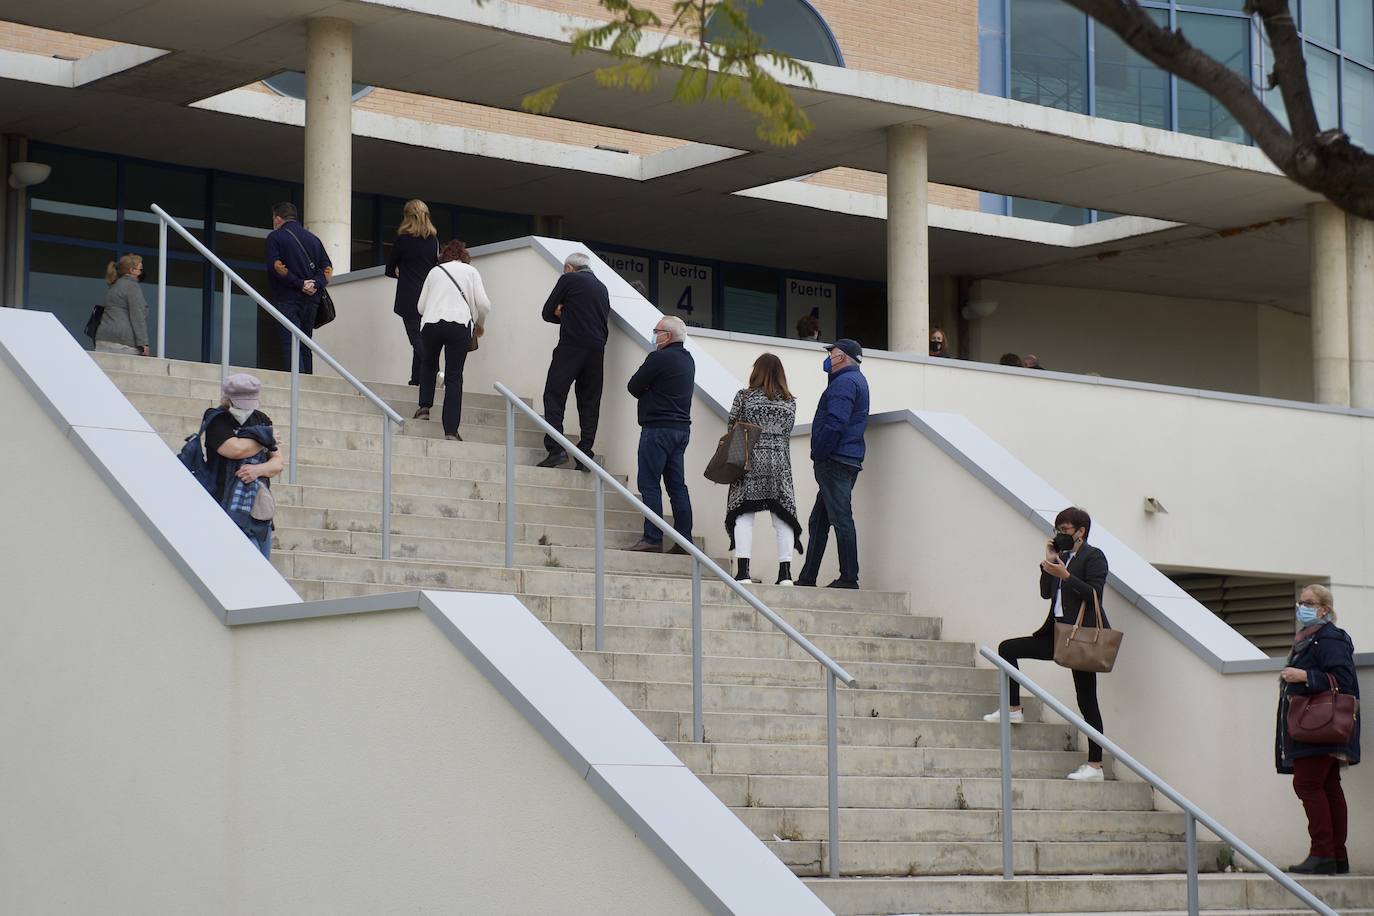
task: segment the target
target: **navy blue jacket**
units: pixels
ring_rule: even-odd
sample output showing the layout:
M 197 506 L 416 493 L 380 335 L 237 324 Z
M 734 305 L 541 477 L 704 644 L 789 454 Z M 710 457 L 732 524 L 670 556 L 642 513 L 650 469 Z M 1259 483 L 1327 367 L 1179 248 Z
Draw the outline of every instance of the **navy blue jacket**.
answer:
M 868 383 L 859 368 L 851 365 L 830 376 L 825 390 L 820 398 L 811 431 L 811 457 L 814 462 L 829 459 L 861 467 L 865 454 L 864 435 L 868 420 L 870 401 Z
M 1293 740 L 1288 734 L 1286 723 L 1290 697 L 1324 692 L 1331 688 L 1327 673 L 1334 675 L 1339 691 L 1359 698 L 1359 686 L 1355 668 L 1353 643 L 1348 634 L 1329 620 L 1313 632 L 1295 643 L 1287 665 L 1307 671 L 1307 684 L 1281 684 L 1276 727 L 1275 755 L 1277 772 L 1291 775 L 1293 759 L 1335 754 L 1342 754 L 1352 766 L 1360 761 L 1360 744 L 1361 716 L 1357 715 L 1352 736 L 1346 745 L 1317 745 Z
M 638 422 L 643 427 L 690 429 L 690 411 L 694 388 L 695 360 L 681 342 L 674 342 L 650 353 L 629 381 L 627 387 L 630 394 L 638 399 Z
M 324 269 L 333 267 L 320 240 L 297 221 L 293 220 L 285 223 L 267 236 L 265 248 L 270 300 L 275 304 L 302 301 L 314 301 L 319 296 L 307 297 L 301 292 L 304 281 L 314 279 L 317 290 L 323 290 L 329 281 Z M 279 261 L 286 267 L 287 275 L 282 277 L 274 266 Z M 312 260 L 315 270 L 311 271 Z M 300 243 L 293 241 L 293 235 Z
M 544 321 L 560 325 L 560 342 L 590 349 L 604 348 L 607 342 L 610 307 L 608 290 L 589 268 L 562 273 L 544 305 L 542 315 Z M 563 307 L 561 315 L 553 314 L 560 303 Z

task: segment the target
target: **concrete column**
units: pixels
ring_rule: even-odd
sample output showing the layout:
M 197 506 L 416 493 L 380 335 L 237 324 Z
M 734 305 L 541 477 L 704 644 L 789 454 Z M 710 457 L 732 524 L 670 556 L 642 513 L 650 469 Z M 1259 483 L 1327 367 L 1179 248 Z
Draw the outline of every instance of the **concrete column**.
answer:
M 1347 222 L 1349 249 L 1348 271 L 1350 369 L 1351 407 L 1374 409 L 1374 222 L 1359 217 L 1349 216 Z
M 1345 214 L 1332 204 L 1323 202 L 1309 205 L 1310 297 L 1315 398 L 1318 403 L 1350 405 L 1350 313 L 1348 297 L 1349 285 L 1347 266 L 1348 257 Z
M 352 100 L 352 23 L 334 19 L 311 19 L 307 24 L 307 48 L 303 223 L 320 238 L 332 262 L 335 275 L 349 271 L 351 230 L 352 148 L 351 108 Z
M 897 125 L 887 129 L 887 186 L 888 350 L 925 355 L 928 351 L 929 327 L 929 271 L 927 130 L 917 125 Z

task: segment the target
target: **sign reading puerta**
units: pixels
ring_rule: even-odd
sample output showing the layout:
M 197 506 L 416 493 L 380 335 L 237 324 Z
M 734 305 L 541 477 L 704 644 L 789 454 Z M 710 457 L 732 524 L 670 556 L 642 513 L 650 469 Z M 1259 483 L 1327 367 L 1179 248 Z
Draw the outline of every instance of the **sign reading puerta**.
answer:
M 674 315 L 682 319 L 687 325 L 697 327 L 710 327 L 712 319 L 714 302 L 713 267 L 687 262 L 660 259 L 656 261 L 657 275 L 657 305 L 665 314 Z

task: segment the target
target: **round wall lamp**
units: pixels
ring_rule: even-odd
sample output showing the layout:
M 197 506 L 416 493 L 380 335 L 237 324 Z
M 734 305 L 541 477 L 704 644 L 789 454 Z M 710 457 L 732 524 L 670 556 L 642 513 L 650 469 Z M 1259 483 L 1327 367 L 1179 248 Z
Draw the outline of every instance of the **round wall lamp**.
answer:
M 24 161 L 12 163 L 8 182 L 11 188 L 21 189 L 42 183 L 50 176 L 52 166 L 41 163 Z

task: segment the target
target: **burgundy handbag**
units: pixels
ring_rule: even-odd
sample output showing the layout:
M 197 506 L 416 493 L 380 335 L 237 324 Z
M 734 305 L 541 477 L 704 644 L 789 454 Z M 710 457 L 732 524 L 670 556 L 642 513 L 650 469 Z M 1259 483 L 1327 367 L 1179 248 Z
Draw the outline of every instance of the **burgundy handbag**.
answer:
M 1320 745 L 1342 745 L 1347 743 L 1352 735 L 1358 714 L 1359 701 L 1357 697 L 1340 692 L 1333 674 L 1327 673 L 1331 689 L 1315 694 L 1290 696 L 1286 722 L 1290 737 L 1296 741 Z

